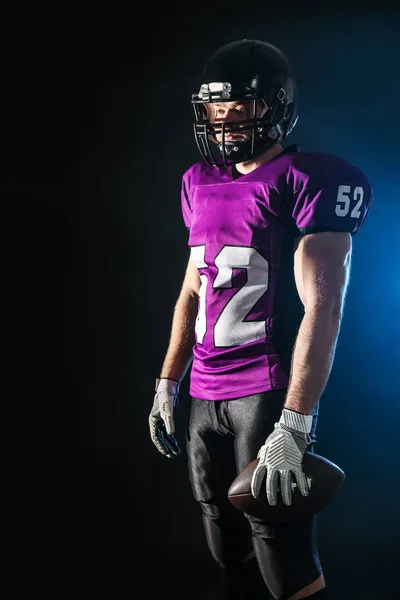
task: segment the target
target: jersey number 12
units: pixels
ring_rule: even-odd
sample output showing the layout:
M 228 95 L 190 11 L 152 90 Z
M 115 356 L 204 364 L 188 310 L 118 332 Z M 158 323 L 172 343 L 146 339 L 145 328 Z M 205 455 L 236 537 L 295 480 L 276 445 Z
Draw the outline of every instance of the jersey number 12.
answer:
M 228 245 L 223 247 L 215 258 L 214 263 L 217 268 L 217 274 L 213 283 L 213 288 L 232 288 L 232 277 L 234 269 L 245 269 L 247 273 L 247 281 L 226 304 L 215 321 L 214 330 L 214 343 L 216 347 L 232 347 L 250 343 L 266 336 L 265 321 L 244 321 L 252 309 L 268 289 L 268 262 L 258 251 L 251 247 L 233 246 Z M 197 342 L 202 344 L 207 330 L 207 313 L 206 306 L 208 279 L 205 274 L 200 274 L 201 285 L 199 293 L 199 309 L 195 327 Z M 198 269 L 204 269 L 210 267 L 205 261 L 205 245 L 191 247 L 191 258 Z

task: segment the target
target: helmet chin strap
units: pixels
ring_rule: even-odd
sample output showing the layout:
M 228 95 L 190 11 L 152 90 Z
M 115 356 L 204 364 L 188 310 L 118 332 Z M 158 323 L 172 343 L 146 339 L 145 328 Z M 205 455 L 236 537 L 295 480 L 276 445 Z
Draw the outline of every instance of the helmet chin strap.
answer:
M 222 155 L 224 151 L 225 148 L 225 152 L 228 156 L 233 152 L 238 152 L 240 149 L 240 144 L 237 142 L 230 141 L 225 141 L 224 145 L 223 143 L 218 144 L 218 148 Z
M 241 162 L 247 161 L 252 159 L 259 155 L 271 147 L 276 142 L 272 141 L 266 141 L 256 135 L 255 144 L 252 152 L 247 153 L 246 150 L 251 148 L 252 140 L 250 139 L 241 142 L 227 141 L 223 144 L 222 143 L 218 144 L 218 148 L 223 157 L 225 149 L 225 156 L 230 158 L 235 164 Z M 241 158 L 235 161 L 235 154 Z

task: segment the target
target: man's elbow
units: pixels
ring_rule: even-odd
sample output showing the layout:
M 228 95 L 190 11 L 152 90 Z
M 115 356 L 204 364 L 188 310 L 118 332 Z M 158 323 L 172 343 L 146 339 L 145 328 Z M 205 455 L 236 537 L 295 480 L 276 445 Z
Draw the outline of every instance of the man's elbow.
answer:
M 199 295 L 197 291 L 191 287 L 185 285 L 181 290 L 176 304 L 180 304 L 194 306 L 198 306 L 199 299 Z
M 313 313 L 322 318 L 328 318 L 340 322 L 343 316 L 346 294 L 348 288 L 349 278 L 349 271 L 344 268 L 336 279 L 329 280 L 327 279 L 320 281 L 318 285 L 310 286 L 305 295 L 305 311 Z
M 306 303 L 305 308 L 305 313 L 310 315 L 314 315 L 316 319 L 326 320 L 330 320 L 339 324 L 341 322 L 343 315 L 344 304 L 342 298 L 337 299 L 333 298 L 322 301 L 313 301 Z

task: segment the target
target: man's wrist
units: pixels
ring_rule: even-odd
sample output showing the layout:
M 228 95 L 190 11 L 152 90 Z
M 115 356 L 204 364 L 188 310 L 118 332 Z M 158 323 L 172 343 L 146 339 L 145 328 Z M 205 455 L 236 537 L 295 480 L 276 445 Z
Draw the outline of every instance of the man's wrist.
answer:
M 282 425 L 289 428 L 302 433 L 308 434 L 311 432 L 313 416 L 304 414 L 288 409 L 283 409 L 279 422 Z
M 156 378 L 155 389 L 156 392 L 162 390 L 158 389 L 161 387 L 161 388 L 169 393 L 177 394 L 179 390 L 180 382 L 177 380 L 172 378 L 166 377 L 158 377 L 160 378 Z

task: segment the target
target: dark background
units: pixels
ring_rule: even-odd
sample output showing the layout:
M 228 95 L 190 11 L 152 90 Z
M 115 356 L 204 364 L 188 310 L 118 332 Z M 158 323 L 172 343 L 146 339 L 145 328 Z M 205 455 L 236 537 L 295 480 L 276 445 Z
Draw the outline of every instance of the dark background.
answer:
M 337 153 L 364 169 L 376 193 L 367 222 L 354 241 L 353 271 L 335 363 L 321 406 L 317 451 L 340 465 L 348 476 L 342 493 L 320 516 L 320 551 L 333 598 L 344 600 L 396 599 L 396 570 L 399 559 L 399 500 L 397 431 L 400 417 L 398 370 L 400 362 L 399 181 L 400 11 L 382 1 L 370 7 L 354 3 L 233 3 L 171 5 L 35 6 L 4 18 L 7 45 L 3 57 L 3 181 L 2 224 L 4 389 L 16 390 L 17 438 L 12 500 L 15 513 L 12 524 L 18 570 L 15 586 L 53 599 L 78 594 L 119 599 L 130 597 L 156 598 L 164 587 L 172 599 L 211 597 L 216 572 L 205 545 L 199 511 L 187 482 L 185 455 L 173 462 L 161 458 L 149 440 L 147 422 L 157 376 L 166 350 L 172 315 L 188 256 L 187 236 L 179 208 L 182 173 L 199 158 L 192 135 L 190 95 L 199 88 L 204 61 L 221 45 L 239 38 L 258 38 L 275 44 L 287 53 L 297 69 L 300 89 L 300 120 L 289 140 L 305 150 Z M 177 422 L 179 440 L 184 441 L 188 383 L 185 379 Z

